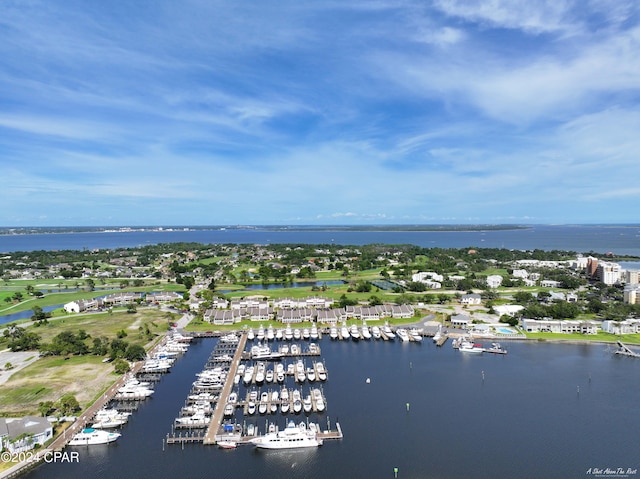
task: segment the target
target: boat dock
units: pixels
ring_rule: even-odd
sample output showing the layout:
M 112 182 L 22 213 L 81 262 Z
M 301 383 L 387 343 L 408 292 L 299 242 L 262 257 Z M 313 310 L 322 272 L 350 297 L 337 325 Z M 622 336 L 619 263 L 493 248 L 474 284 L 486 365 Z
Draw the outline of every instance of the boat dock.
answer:
M 442 333 L 438 339 L 435 342 L 437 346 L 442 346 L 446 343 L 449 338 L 448 334 L 444 333 Z
M 633 351 L 628 347 L 619 341 L 617 343 L 619 347 L 619 349 L 615 351 L 615 354 L 623 355 L 633 357 L 640 358 L 640 354 Z
M 216 435 L 219 433 L 224 415 L 224 410 L 228 399 L 234 384 L 233 380 L 237 372 L 247 340 L 247 335 L 242 333 L 237 344 L 235 353 L 231 362 L 226 380 L 217 402 L 208 428 L 204 436 L 203 444 L 216 444 Z

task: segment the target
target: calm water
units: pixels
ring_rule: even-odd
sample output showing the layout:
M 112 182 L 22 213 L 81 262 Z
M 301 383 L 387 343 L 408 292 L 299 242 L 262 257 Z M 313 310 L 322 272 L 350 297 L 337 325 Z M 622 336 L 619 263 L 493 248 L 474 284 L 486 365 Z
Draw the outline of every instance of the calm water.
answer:
M 599 253 L 614 252 L 618 254 L 640 256 L 640 226 L 568 226 L 536 225 L 529 229 L 496 231 L 449 232 L 301 231 L 271 231 L 258 229 L 244 230 L 175 231 L 110 233 L 84 233 L 0 236 L 0 252 L 66 249 L 133 247 L 162 243 L 182 242 L 254 244 L 285 243 L 361 245 L 374 243 L 387 244 L 412 244 L 424 247 L 462 248 L 471 247 L 485 247 L 519 249 L 566 250 L 580 252 L 594 251 Z
M 340 441 L 327 441 L 320 449 L 304 451 L 259 451 L 248 445 L 229 452 L 203 445 L 167 446 L 163 452 L 162 441 L 187 395 L 195 373 L 203 367 L 216 340 L 203 340 L 195 345 L 156 386 L 156 394 L 137 411 L 123 431 L 123 436 L 115 445 L 78 448 L 81 463 L 43 465 L 28 475 L 29 479 L 104 478 L 272 478 L 277 477 L 317 479 L 393 477 L 393 467 L 399 468 L 398 478 L 499 478 L 586 477 L 588 468 L 640 468 L 637 439 L 640 422 L 637 406 L 640 399 L 639 360 L 614 356 L 606 345 L 565 345 L 505 342 L 509 350 L 508 356 L 466 355 L 452 349 L 449 343 L 440 349 L 428 341 L 421 345 L 374 342 L 332 342 L 326 338 L 320 343 L 330 378 L 323 387 L 329 404 L 319 423 L 340 421 L 345 437 Z M 284 418 L 278 414 L 280 426 L 284 426 Z M 263 428 L 264 417 L 255 421 Z

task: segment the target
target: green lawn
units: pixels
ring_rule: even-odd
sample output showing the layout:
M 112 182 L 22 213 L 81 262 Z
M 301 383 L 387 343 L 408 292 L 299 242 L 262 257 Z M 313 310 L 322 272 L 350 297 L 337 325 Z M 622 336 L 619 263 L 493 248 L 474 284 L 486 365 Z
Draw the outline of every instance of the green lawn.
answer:
M 553 333 L 525 333 L 527 338 L 529 339 L 561 341 L 597 341 L 614 343 L 618 341 L 631 344 L 640 344 L 640 335 L 617 335 L 609 333 L 601 332 L 597 334 L 581 334 L 577 333 L 573 334 Z

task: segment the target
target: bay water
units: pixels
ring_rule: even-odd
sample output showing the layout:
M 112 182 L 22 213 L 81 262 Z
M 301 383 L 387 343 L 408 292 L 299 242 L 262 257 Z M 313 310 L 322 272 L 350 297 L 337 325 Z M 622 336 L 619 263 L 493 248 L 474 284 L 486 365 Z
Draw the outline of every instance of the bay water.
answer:
M 339 422 L 345 438 L 326 441 L 321 448 L 309 450 L 262 451 L 247 445 L 231 451 L 200 445 L 162 445 L 198 371 L 202 369 L 217 340 L 199 339 L 156 386 L 156 393 L 135 412 L 115 444 L 67 449 L 79 452 L 79 463 L 44 464 L 25 476 L 31 479 L 101 478 L 269 478 L 278 477 L 316 479 L 355 478 L 392 478 L 397 467 L 397 478 L 569 478 L 592 477 L 594 469 L 637 470 L 640 466 L 637 433 L 640 428 L 639 402 L 640 398 L 640 360 L 614 355 L 612 346 L 600 344 L 557 344 L 545 342 L 505 341 L 501 344 L 509 350 L 508 355 L 470 355 L 454 350 L 449 342 L 439 349 L 427 337 L 422 344 L 374 341 L 332 341 L 325 337 L 320 343 L 329 378 L 322 388 L 327 399 L 327 412 L 309 417 L 323 427 Z M 253 421 L 263 432 L 267 418 L 284 428 L 287 418 L 303 421 L 306 415 L 267 415 L 248 420 L 238 412 L 236 420 L 241 424 Z

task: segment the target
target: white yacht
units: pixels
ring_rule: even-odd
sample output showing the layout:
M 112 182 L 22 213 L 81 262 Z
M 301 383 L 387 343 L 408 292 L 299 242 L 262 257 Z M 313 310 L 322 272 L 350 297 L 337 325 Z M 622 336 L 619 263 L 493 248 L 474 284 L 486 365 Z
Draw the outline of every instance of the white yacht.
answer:
M 306 378 L 306 373 L 304 364 L 302 360 L 298 360 L 295 366 L 296 374 L 295 372 L 295 377 L 297 382 L 304 382 Z
M 257 384 L 261 384 L 264 382 L 265 378 L 266 367 L 265 363 L 261 362 L 259 362 L 256 367 L 256 372 L 255 381 Z
M 271 395 L 270 412 L 274 414 L 277 412 L 279 399 L 279 394 L 277 390 L 276 390 L 271 393 Z
M 398 328 L 396 331 L 397 336 L 404 342 L 408 342 L 410 341 L 410 337 L 406 329 L 402 328 Z
M 350 336 L 348 326 L 347 328 L 346 323 L 343 323 L 340 330 L 340 336 L 341 336 L 343 340 L 348 339 Z
M 307 340 L 310 339 L 310 332 L 309 328 L 303 328 L 302 333 L 302 338 Z
M 266 449 L 287 449 L 300 448 L 317 447 L 322 444 L 322 440 L 317 437 L 315 428 L 307 428 L 302 422 L 300 426 L 296 426 L 293 422 L 290 422 L 284 430 L 265 434 L 264 436 L 260 436 L 250 440 L 256 447 Z
M 293 338 L 293 332 L 291 327 L 288 323 L 285 329 L 284 336 L 285 341 L 286 340 L 292 340 Z
M 472 343 L 474 342 L 470 340 L 463 340 L 460 344 L 458 349 L 462 352 L 471 353 L 483 353 L 484 349 L 481 344 L 476 343 Z
M 121 412 L 115 409 L 107 409 L 103 408 L 97 412 L 93 419 L 94 422 L 92 426 L 95 429 L 105 429 L 118 427 L 127 423 L 130 413 Z
M 258 407 L 258 411 L 260 414 L 264 414 L 267 412 L 268 406 L 269 397 L 267 392 L 262 392 L 260 398 L 260 402 Z
M 297 329 L 294 329 L 293 334 L 294 339 L 299 340 L 303 337 L 302 336 L 301 332 L 299 328 L 295 328 Z
M 374 339 L 380 339 L 381 337 L 381 331 L 379 327 L 380 326 L 373 326 L 372 329 L 372 335 Z
M 247 406 L 247 412 L 250 416 L 251 415 L 255 414 L 256 410 L 256 403 L 253 401 L 249 400 Z
M 312 382 L 316 381 L 316 373 L 314 368 L 312 367 L 308 367 L 306 370 L 306 376 L 308 381 Z
M 265 377 L 265 381 L 268 383 L 272 383 L 274 380 L 274 370 L 270 368 L 266 370 Z
M 254 329 L 249 329 L 247 333 L 247 340 L 252 341 L 255 339 L 255 334 L 253 330 Z
M 284 365 L 281 363 L 277 363 L 276 366 L 275 377 L 277 382 L 279 383 L 283 383 L 285 378 L 285 374 Z
M 359 340 L 361 336 L 357 326 L 354 324 L 350 327 L 349 331 L 350 337 L 351 335 L 352 340 L 357 341 Z
M 422 342 L 423 338 L 422 334 L 419 330 L 415 328 L 411 328 L 408 332 L 409 335 L 411 340 L 415 342 Z
M 316 362 L 315 367 L 317 374 L 317 379 L 321 381 L 325 381 L 327 379 L 327 375 L 326 370 L 323 363 L 321 362 Z
M 324 399 L 321 392 L 319 388 L 314 388 L 312 391 L 313 398 L 315 402 L 317 411 L 319 412 L 323 412 L 324 411 L 326 406 L 325 407 Z
M 311 327 L 310 334 L 310 339 L 313 340 L 317 340 L 319 337 L 319 333 L 317 328 L 315 324 Z
M 338 328 L 335 326 L 331 326 L 330 330 L 329 335 L 332 340 L 334 340 L 338 339 Z
M 312 410 L 312 402 L 311 397 L 312 396 L 308 395 L 303 399 L 303 409 L 305 413 L 310 413 Z
M 284 335 L 282 329 L 277 329 L 275 332 L 275 336 L 276 340 L 282 340 Z
M 361 329 L 361 334 L 363 339 L 367 340 L 371 339 L 372 336 L 369 328 L 367 325 L 363 325 Z
M 389 326 L 387 325 L 385 325 L 382 329 L 382 331 L 389 340 L 394 340 L 396 336 Z
M 294 413 L 299 414 L 302 410 L 303 404 L 302 406 L 301 394 L 299 390 L 295 389 L 292 393 L 293 403 L 292 408 Z
M 269 326 L 266 333 L 266 339 L 271 341 L 275 339 L 275 333 L 274 329 L 272 325 L 269 325 Z
M 120 433 L 112 432 L 91 428 L 85 428 L 71 439 L 68 444 L 72 446 L 77 445 L 90 445 L 105 444 L 116 441 L 121 435 Z
M 289 393 L 286 387 L 283 387 L 280 393 L 281 403 L 281 411 L 282 413 L 286 413 L 289 411 L 290 405 L 289 397 Z
M 258 341 L 263 341 L 265 338 L 265 331 L 263 326 L 261 325 L 259 329 L 258 330 L 256 337 L 257 337 Z

